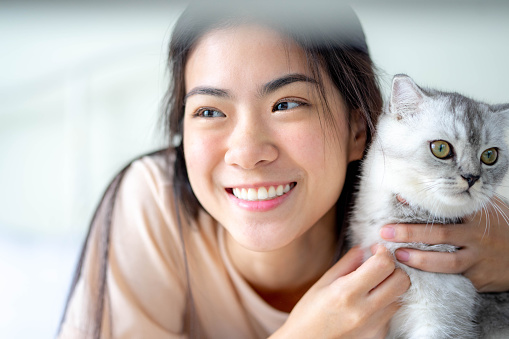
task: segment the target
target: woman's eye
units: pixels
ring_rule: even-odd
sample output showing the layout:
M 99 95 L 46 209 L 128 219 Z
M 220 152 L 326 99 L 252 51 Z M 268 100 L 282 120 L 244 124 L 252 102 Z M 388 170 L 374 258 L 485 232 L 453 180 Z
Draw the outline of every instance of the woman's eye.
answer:
M 196 112 L 195 116 L 207 118 L 224 117 L 225 117 L 225 114 L 218 110 L 205 108 L 206 109 L 201 109 Z
M 303 103 L 292 101 L 282 101 L 282 102 L 275 103 L 277 104 L 273 107 L 273 112 L 278 111 L 288 110 L 291 109 L 301 106 Z

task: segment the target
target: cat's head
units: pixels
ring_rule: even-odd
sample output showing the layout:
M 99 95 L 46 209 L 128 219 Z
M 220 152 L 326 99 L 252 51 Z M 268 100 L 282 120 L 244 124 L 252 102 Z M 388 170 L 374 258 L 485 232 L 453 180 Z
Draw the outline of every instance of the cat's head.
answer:
M 479 209 L 490 200 L 501 183 L 509 167 L 509 151 L 506 140 L 507 128 L 509 124 L 509 105 L 490 105 L 476 101 L 456 93 L 449 93 L 420 88 L 407 75 L 396 75 L 393 80 L 391 96 L 387 109 L 380 122 L 378 131 L 388 168 L 386 174 L 398 193 L 406 200 L 424 207 L 440 217 L 462 217 Z

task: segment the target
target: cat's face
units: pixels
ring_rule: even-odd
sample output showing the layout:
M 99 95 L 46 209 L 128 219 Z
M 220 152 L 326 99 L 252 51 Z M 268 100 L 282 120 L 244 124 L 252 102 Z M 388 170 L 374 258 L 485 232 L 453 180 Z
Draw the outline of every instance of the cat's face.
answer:
M 387 172 L 396 173 L 390 176 L 397 189 L 404 199 L 424 207 L 438 216 L 447 217 L 460 217 L 470 214 L 484 206 L 493 196 L 505 175 L 509 166 L 508 149 L 505 138 L 506 134 L 506 112 L 455 94 L 449 94 L 432 91 L 425 93 L 414 87 L 418 94 L 410 100 L 420 102 L 416 105 L 408 105 L 411 96 L 407 93 L 399 100 L 407 100 L 403 107 L 401 102 L 391 102 L 392 113 L 384 115 L 380 133 L 385 146 L 384 153 L 389 167 Z

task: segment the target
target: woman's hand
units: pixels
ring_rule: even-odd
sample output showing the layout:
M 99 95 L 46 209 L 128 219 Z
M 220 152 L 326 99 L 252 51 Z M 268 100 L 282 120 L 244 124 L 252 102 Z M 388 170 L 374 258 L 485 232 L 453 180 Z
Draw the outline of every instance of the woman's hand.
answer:
M 493 201 L 494 206 L 490 206 L 487 211 L 481 211 L 461 224 L 442 225 L 438 224 L 431 225 L 415 224 L 386 225 L 382 228 L 381 235 L 385 240 L 395 242 L 420 242 L 430 244 L 451 244 L 460 248 L 456 253 L 429 252 L 409 249 L 401 249 L 396 252 L 396 256 L 399 261 L 412 267 L 427 271 L 446 273 L 461 273 L 471 280 L 479 292 L 500 292 L 509 290 L 509 227 L 508 222 L 509 208 L 500 202 Z
M 410 286 L 410 280 L 404 272 L 396 268 L 392 258 L 383 246 L 379 246 L 377 253 L 362 264 L 363 252 L 357 248 L 352 249 L 316 282 L 301 299 L 294 308 L 283 326 L 270 338 L 384 338 L 387 332 L 390 319 L 399 308 L 398 299 Z

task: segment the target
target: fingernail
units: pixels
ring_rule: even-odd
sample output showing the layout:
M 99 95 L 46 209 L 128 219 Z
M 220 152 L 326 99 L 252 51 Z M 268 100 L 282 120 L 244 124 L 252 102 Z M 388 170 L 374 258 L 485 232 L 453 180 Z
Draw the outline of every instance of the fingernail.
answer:
M 381 230 L 381 237 L 388 240 L 393 239 L 394 239 L 395 235 L 395 229 L 391 226 L 384 226 Z
M 387 253 L 387 251 L 386 247 L 382 244 L 378 244 L 376 248 L 376 254 L 379 253 Z
M 398 261 L 402 262 L 406 262 L 408 261 L 410 257 L 410 253 L 408 251 L 402 250 L 397 250 L 395 254 Z

